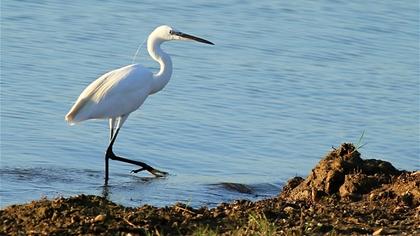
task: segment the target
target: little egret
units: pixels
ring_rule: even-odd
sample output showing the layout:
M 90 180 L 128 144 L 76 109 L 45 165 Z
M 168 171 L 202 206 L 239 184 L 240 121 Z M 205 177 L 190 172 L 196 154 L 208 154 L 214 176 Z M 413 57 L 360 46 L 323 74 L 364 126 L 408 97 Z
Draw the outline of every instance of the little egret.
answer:
M 68 123 L 73 124 L 86 120 L 93 119 L 108 119 L 110 130 L 110 141 L 105 156 L 105 185 L 108 185 L 109 173 L 109 159 L 128 163 L 140 166 L 142 168 L 131 171 L 135 173 L 145 170 L 157 177 L 165 176 L 167 173 L 156 169 L 142 162 L 128 159 L 115 155 L 112 148 L 120 129 L 128 117 L 130 113 L 138 109 L 143 103 L 148 96 L 162 90 L 169 81 L 172 74 L 172 62 L 170 56 L 161 50 L 160 46 L 164 41 L 179 40 L 190 40 L 213 45 L 213 43 L 201 38 L 180 32 L 166 25 L 163 25 L 156 28 L 149 36 L 147 40 L 147 49 L 150 56 L 161 65 L 159 72 L 155 74 L 139 64 L 132 64 L 109 72 L 101 76 L 86 87 L 68 113 L 64 118 Z

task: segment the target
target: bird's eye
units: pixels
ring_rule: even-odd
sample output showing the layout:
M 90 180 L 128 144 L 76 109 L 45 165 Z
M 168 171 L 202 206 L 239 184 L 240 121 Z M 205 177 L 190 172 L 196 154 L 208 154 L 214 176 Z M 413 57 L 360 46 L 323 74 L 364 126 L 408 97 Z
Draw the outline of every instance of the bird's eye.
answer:
M 173 32 L 175 31 L 171 30 L 169 32 L 171 35 L 175 33 Z

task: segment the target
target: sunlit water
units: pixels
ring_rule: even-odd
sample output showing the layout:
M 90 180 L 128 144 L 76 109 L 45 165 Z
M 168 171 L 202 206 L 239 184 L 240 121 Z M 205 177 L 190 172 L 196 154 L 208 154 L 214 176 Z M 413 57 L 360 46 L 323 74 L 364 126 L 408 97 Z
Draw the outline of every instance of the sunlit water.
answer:
M 296 175 L 306 175 L 316 163 L 330 148 L 344 141 L 357 142 L 364 130 L 363 143 L 368 143 L 360 150 L 365 158 L 378 158 L 392 162 L 397 168 L 411 170 L 420 169 L 419 124 L 419 6 L 417 1 L 329 1 L 321 3 L 310 1 L 224 1 L 220 3 L 193 1 L 147 2 L 125 1 L 84 1 L 15 1 L 1 1 L 1 188 L 0 193 L 1 207 L 14 203 L 23 203 L 40 197 L 72 196 L 80 193 L 106 195 L 112 200 L 130 206 L 143 204 L 166 205 L 180 201 L 195 206 L 216 204 L 238 198 L 257 199 L 276 195 L 286 180 Z M 106 121 L 88 121 L 76 126 L 68 126 L 63 118 L 84 87 L 104 72 L 130 63 L 138 46 L 157 25 L 169 24 L 178 29 L 214 41 L 215 46 L 183 42 L 169 42 L 162 47 L 173 56 L 174 75 L 165 89 L 147 100 L 140 110 L 130 115 L 117 140 L 114 151 L 123 156 L 144 161 L 171 174 L 165 179 L 150 178 L 146 174 L 130 175 L 130 170 L 137 167 L 110 161 L 110 188 L 103 189 L 104 152 L 108 143 L 108 126 Z M 252 194 L 234 192 L 223 187 L 222 182 L 242 183 L 253 189 Z M 142 47 L 137 61 L 157 71 L 157 66 Z

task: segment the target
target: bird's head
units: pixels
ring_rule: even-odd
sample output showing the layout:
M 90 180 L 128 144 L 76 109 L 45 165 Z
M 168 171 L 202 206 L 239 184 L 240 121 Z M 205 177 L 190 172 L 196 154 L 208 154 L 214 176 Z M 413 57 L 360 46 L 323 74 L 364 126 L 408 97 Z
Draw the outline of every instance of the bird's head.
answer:
M 149 38 L 152 37 L 163 41 L 178 40 L 191 40 L 203 43 L 214 45 L 213 43 L 207 40 L 191 35 L 184 33 L 166 25 L 163 25 L 158 27 L 150 34 Z

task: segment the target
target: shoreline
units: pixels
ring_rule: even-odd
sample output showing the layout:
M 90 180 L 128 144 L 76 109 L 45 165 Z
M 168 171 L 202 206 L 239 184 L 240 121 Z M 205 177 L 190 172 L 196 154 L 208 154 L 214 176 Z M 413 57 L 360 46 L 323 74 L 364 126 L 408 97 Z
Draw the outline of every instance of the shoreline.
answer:
M 420 235 L 420 171 L 401 171 L 394 168 L 391 163 L 372 159 L 364 160 L 355 146 L 347 142 L 331 151 L 318 163 L 306 178 L 296 177 L 290 179 L 277 196 L 259 201 L 238 200 L 232 203 L 222 203 L 214 208 L 193 208 L 185 204 L 179 203 L 161 208 L 148 205 L 136 207 L 126 207 L 112 202 L 102 197 L 91 195 L 80 195 L 66 198 L 42 199 L 25 204 L 8 206 L 0 211 L 0 234 L 9 235 L 35 234 L 64 235 L 86 234 L 97 235 L 264 235 L 298 235 L 309 234 L 314 235 L 371 234 L 375 235 L 388 234 Z

